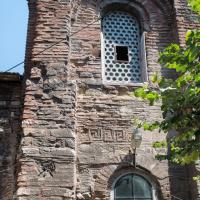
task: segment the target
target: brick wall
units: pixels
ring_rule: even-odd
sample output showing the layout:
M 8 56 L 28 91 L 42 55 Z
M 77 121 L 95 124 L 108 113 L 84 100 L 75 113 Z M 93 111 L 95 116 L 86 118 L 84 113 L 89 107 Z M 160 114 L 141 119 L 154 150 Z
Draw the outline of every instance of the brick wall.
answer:
M 73 76 L 78 80 L 77 111 L 76 109 L 77 123 L 77 145 L 78 173 L 77 178 L 78 182 L 77 189 L 77 199 L 110 199 L 112 184 L 119 174 L 137 171 L 131 167 L 130 142 L 130 137 L 132 130 L 131 119 L 134 117 L 151 121 L 160 119 L 162 115 L 159 106 L 149 107 L 147 103 L 129 96 L 129 92 L 133 91 L 134 87 L 127 87 L 126 85 L 116 86 L 103 85 L 101 77 L 102 72 L 101 59 L 97 56 L 92 55 L 95 47 L 98 53 L 100 50 L 101 42 L 100 37 L 101 25 L 99 21 L 90 27 L 73 36 L 71 40 L 71 51 L 70 64 L 74 70 Z M 185 199 L 189 199 L 187 185 L 187 176 L 185 167 L 171 166 L 165 161 L 160 162 L 155 160 L 156 151 L 152 147 L 153 142 L 159 140 L 164 140 L 167 135 L 156 132 L 152 133 L 143 132 L 143 141 L 141 146 L 137 152 L 137 164 L 142 173 L 146 173 L 141 169 L 145 169 L 149 171 L 148 176 L 157 180 L 157 189 L 161 192 L 159 199 L 173 199 L 171 195 Z M 172 76 L 171 72 L 165 71 L 157 62 L 160 51 L 169 44 L 177 40 L 177 27 L 175 23 L 175 18 L 173 7 L 168 4 L 156 4 L 152 1 L 147 1 L 140 7 L 146 9 L 148 14 L 144 17 L 148 18 L 149 28 L 145 34 L 145 45 L 146 45 L 148 80 L 156 72 L 161 73 L 166 76 Z M 109 6 L 109 1 L 104 1 L 102 4 L 93 6 L 92 1 L 83 1 L 76 16 L 77 20 L 72 25 L 72 32 L 83 26 L 83 21 L 88 24 L 98 17 L 100 6 Z M 134 8 L 134 3 L 129 5 Z M 121 8 L 124 6 L 122 2 Z
M 175 11 L 176 21 L 178 32 L 177 32 L 179 40 L 179 43 L 183 46 L 185 43 L 185 34 L 187 31 L 188 30 L 198 28 L 200 27 L 200 25 L 198 21 L 197 15 L 192 12 L 187 5 L 187 1 L 178 0 L 174 0 L 174 5 Z
M 141 146 L 137 151 L 137 171 L 131 164 L 132 158 L 130 150 L 130 137 L 132 130 L 131 120 L 134 116 L 151 121 L 162 117 L 159 104 L 149 108 L 147 102 L 133 98 L 128 94 L 135 88 L 126 85 L 116 86 L 102 84 L 101 47 L 101 24 L 99 18 L 106 8 L 111 9 L 110 3 L 115 3 L 122 8 L 126 7 L 138 11 L 145 32 L 146 58 L 149 81 L 152 74 L 158 72 L 166 76 L 174 76 L 171 72 L 164 70 L 157 62 L 160 51 L 171 42 L 178 41 L 183 41 L 183 33 L 188 26 L 180 18 L 186 14 L 180 10 L 188 10 L 183 2 L 175 1 L 173 6 L 172 2 L 167 0 L 160 1 L 154 0 L 133 2 L 114 0 L 70 0 L 61 1 L 47 0 L 37 0 L 28 2 L 30 12 L 26 55 L 25 92 L 24 109 L 22 117 L 23 137 L 21 144 L 22 154 L 20 158 L 21 169 L 19 173 L 17 182 L 18 188 L 16 195 L 18 200 L 37 200 L 46 199 L 51 200 L 86 199 L 105 200 L 110 199 L 113 181 L 121 174 L 134 171 L 144 174 L 150 178 L 157 189 L 158 199 L 173 200 L 173 195 L 186 200 L 192 199 L 189 193 L 187 168 L 172 165 L 165 161 L 155 160 L 155 156 L 159 150 L 152 149 L 152 142 L 165 139 L 166 135 L 158 132 L 149 133 L 143 132 L 143 141 Z M 59 43 L 41 54 L 37 55 L 40 51 L 58 41 Z M 162 149 L 162 153 L 166 153 L 166 149 Z M 92 24 L 85 28 L 87 24 Z
M 15 182 L 16 180 L 15 173 L 18 166 L 16 160 L 16 154 L 18 150 L 19 141 L 21 136 L 21 119 L 20 121 L 22 103 L 21 100 L 21 79 L 18 74 L 0 73 L 0 199 L 5 200 L 11 200 L 13 196 L 15 189 Z
M 29 1 L 29 9 L 30 11 L 27 44 L 25 74 L 25 86 L 24 109 L 22 117 L 23 138 L 21 142 L 21 148 L 22 154 L 20 158 L 21 169 L 18 174 L 17 181 L 18 188 L 16 194 L 18 200 L 33 200 L 50 199 L 55 200 L 72 199 L 74 195 L 76 178 L 75 155 L 75 123 L 74 114 L 76 94 L 76 86 L 74 81 L 69 79 L 68 57 L 69 51 L 69 41 L 70 17 L 72 6 L 69 1 L 53 1 L 40 0 L 36 1 Z M 36 56 L 42 49 L 62 40 L 57 45 L 41 54 Z

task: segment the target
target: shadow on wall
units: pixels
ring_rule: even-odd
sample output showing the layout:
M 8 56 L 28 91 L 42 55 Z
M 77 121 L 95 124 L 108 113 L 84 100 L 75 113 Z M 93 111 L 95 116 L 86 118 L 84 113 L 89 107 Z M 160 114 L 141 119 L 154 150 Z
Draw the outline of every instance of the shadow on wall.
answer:
M 169 164 L 168 168 L 169 176 L 170 196 L 170 199 L 173 200 L 179 199 L 182 200 L 191 200 L 193 199 L 189 198 L 189 192 L 190 186 L 189 188 L 190 180 L 187 173 L 187 168 L 184 166 L 177 165 L 170 163 Z
M 21 130 L 21 124 L 20 120 L 21 112 L 21 84 L 19 75 L 15 74 L 3 73 L 0 76 L 0 199 L 4 200 L 8 200 L 13 199 L 13 194 L 15 191 L 15 180 L 16 182 L 15 169 L 17 168 L 16 159 L 17 152 L 20 138 Z
M 197 200 L 196 196 L 197 196 L 198 191 L 197 189 L 197 185 L 196 181 L 193 180 L 193 175 L 194 177 L 197 173 L 194 165 L 179 165 L 169 162 L 168 163 L 168 170 L 170 187 L 170 191 L 171 199 L 174 200 Z M 172 138 L 172 137 L 177 135 L 178 134 L 177 132 L 172 130 L 168 133 L 167 138 Z M 170 149 L 168 149 L 168 154 L 170 154 Z
M 197 176 L 197 170 L 194 165 L 184 166 L 183 166 L 172 164 L 169 163 L 169 175 L 170 191 L 171 199 L 174 200 L 198 200 L 198 193 L 197 182 L 192 179 L 194 178 L 192 177 Z
M 157 45 L 159 52 L 163 52 L 166 47 L 173 43 L 179 43 L 178 33 L 177 22 L 174 14 L 171 13 L 173 13 L 173 8 L 171 8 L 172 10 L 168 13 L 170 13 L 170 15 L 165 17 L 167 18 L 162 20 L 166 22 L 161 25 L 160 26 L 159 31 L 157 31 L 158 37 Z M 161 71 L 161 75 L 168 78 L 176 78 L 177 76 L 177 72 L 176 74 L 175 70 L 163 68 L 162 66 Z M 161 19 L 164 16 L 160 16 Z
M 199 182 L 193 180 L 192 181 L 190 185 L 190 191 L 192 199 L 193 200 L 200 200 L 200 181 L 197 181 Z M 189 178 L 190 176 L 192 180 L 193 178 L 194 177 L 200 176 L 200 162 L 197 162 L 197 164 L 188 166 L 189 176 Z

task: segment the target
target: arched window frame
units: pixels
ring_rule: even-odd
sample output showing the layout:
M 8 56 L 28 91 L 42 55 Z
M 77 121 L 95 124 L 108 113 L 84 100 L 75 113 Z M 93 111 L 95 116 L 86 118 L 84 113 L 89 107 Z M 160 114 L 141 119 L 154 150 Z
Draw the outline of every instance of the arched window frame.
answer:
M 128 173 L 124 173 L 117 177 L 114 182 L 113 182 L 111 191 L 110 200 L 115 200 L 115 186 L 118 181 L 118 180 L 124 176 L 132 174 L 140 176 L 146 180 L 152 187 L 152 199 L 154 200 L 158 200 L 157 189 L 155 188 L 157 188 L 155 183 L 149 178 L 150 177 L 146 175 L 138 172 L 126 172 Z
M 105 50 L 104 41 L 104 34 L 102 29 L 101 34 L 101 44 L 102 70 L 102 76 L 103 84 L 108 85 L 116 85 L 139 86 L 143 86 L 147 81 L 148 83 L 147 65 L 146 56 L 145 37 L 145 33 L 144 23 L 142 26 L 141 20 L 137 14 L 129 11 L 131 9 L 123 9 L 123 6 L 119 5 L 115 6 L 115 3 L 112 8 L 113 9 L 108 8 L 105 12 L 102 13 L 102 16 L 104 16 L 109 13 L 111 13 L 115 11 L 121 11 L 126 13 L 134 18 L 136 18 L 139 24 L 140 28 L 140 39 L 139 48 L 140 64 L 141 82 L 128 83 L 124 83 L 118 82 L 119 83 L 113 82 L 107 82 L 105 76 L 105 59 L 104 48 Z

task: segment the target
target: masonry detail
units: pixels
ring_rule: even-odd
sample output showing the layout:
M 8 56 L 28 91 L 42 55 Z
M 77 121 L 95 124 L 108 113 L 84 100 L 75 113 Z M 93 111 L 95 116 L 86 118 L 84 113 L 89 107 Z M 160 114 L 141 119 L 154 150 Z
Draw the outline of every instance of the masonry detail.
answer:
M 173 200 L 174 196 L 186 200 L 197 200 L 200 190 L 191 177 L 198 172 L 198 166 L 184 167 L 173 165 L 165 161 L 159 161 L 154 158 L 157 153 L 167 153 L 166 149 L 157 150 L 152 148 L 152 142 L 167 138 L 165 134 L 156 132 L 143 132 L 143 140 L 141 146 L 137 151 L 137 169 L 131 163 L 130 141 L 132 130 L 131 118 L 136 117 L 150 121 L 159 120 L 162 116 L 159 103 L 151 108 L 145 101 L 131 97 L 129 93 L 148 80 L 151 84 L 151 76 L 156 72 L 165 76 L 174 77 L 173 73 L 162 68 L 158 63 L 159 52 L 170 43 L 177 42 L 184 46 L 184 34 L 188 28 L 200 27 L 195 21 L 190 20 L 196 19 L 187 6 L 186 1 L 156 0 L 140 1 L 114 0 L 28 0 L 29 10 L 29 17 L 25 66 L 23 80 L 4 82 L 0 86 L 0 106 L 2 115 L 0 119 L 0 135 L 3 139 L 2 147 L 7 143 L 7 152 L 2 148 L 3 156 L 1 160 L 1 168 L 13 166 L 10 173 L 3 173 L 4 177 L 9 177 L 6 184 L 0 179 L 1 190 L 0 195 L 5 200 L 85 200 L 112 200 L 121 198 L 118 191 L 113 195 L 121 176 L 133 181 L 140 181 L 149 191 L 142 196 L 147 199 L 160 200 Z M 58 44 L 40 54 L 43 49 L 52 45 L 57 42 Z M 134 189 L 131 198 L 137 200 L 136 194 Z M 9 96 L 3 93 L 9 87 Z M 17 89 L 10 89 L 14 85 Z M 189 13 L 193 18 L 188 18 Z

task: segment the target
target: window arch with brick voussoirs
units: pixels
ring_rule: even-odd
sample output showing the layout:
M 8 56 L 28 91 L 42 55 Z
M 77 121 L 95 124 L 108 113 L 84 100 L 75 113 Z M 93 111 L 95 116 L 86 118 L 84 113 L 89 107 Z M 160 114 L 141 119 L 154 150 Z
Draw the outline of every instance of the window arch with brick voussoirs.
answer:
M 141 175 L 134 173 L 129 173 L 121 176 L 116 180 L 113 186 L 111 198 L 111 200 L 157 200 L 154 187 L 153 186 L 146 178 Z
M 138 85 L 147 81 L 146 64 L 146 58 L 144 40 L 144 32 L 142 32 L 140 24 L 138 19 L 134 16 L 128 12 L 119 10 L 115 10 L 106 13 L 102 19 L 102 63 L 103 67 L 102 74 L 104 84 L 124 85 Z

